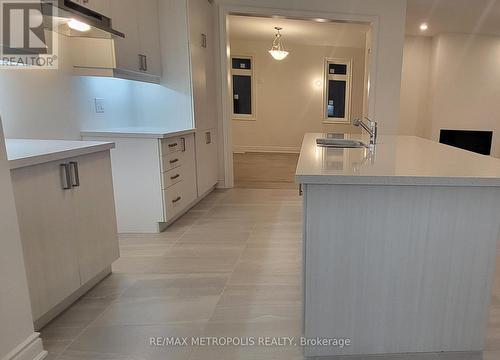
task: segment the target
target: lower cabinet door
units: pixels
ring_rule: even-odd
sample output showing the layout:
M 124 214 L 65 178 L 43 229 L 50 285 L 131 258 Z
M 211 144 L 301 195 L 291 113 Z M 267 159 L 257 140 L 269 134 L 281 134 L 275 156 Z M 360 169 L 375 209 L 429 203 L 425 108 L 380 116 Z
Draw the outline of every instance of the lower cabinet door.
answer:
M 207 130 L 196 131 L 196 153 L 197 175 L 198 196 L 202 196 L 218 183 L 218 159 L 217 150 L 216 133 L 215 129 L 210 129 Z
M 80 287 L 81 283 L 79 272 L 79 260 L 77 254 L 78 228 L 75 223 L 74 210 L 77 205 L 74 192 L 70 190 L 63 190 L 62 178 L 62 169 L 59 162 L 51 162 L 43 164 L 13 170 L 11 173 L 24 256 L 34 320 L 39 318 Z
M 78 237 L 77 246 L 78 260 L 82 285 L 87 282 L 104 270 L 119 257 L 119 252 L 114 199 L 110 157 L 109 152 L 100 152 L 72 159 L 77 165 L 79 186 L 72 188 L 78 203 L 75 213 L 76 218 L 75 231 Z

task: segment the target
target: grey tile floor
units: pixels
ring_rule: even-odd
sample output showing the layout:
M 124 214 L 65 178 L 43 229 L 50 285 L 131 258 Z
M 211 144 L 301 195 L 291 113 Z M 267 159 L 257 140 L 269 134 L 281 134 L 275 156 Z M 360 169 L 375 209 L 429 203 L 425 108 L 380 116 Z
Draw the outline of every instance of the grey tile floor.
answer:
M 296 190 L 280 189 L 234 189 L 226 191 L 215 191 L 162 234 L 152 235 L 120 235 L 121 258 L 113 265 L 113 273 L 40 332 L 50 360 L 165 360 L 285 359 L 289 360 L 302 359 L 301 349 L 296 347 L 194 346 L 180 346 L 156 347 L 150 345 L 150 337 L 228 337 L 301 336 L 301 238 L 302 204 Z M 495 281 L 485 360 L 500 359 L 500 278 Z

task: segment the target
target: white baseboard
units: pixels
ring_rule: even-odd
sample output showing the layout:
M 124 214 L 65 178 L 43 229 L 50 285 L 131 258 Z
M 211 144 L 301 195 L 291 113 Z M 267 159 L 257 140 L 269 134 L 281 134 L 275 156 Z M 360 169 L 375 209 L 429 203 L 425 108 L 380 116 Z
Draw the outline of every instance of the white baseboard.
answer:
M 270 146 L 247 146 L 233 145 L 233 153 L 245 153 L 249 152 L 250 153 L 254 152 L 273 153 L 300 153 L 300 147 L 292 147 Z
M 41 360 L 46 358 L 48 354 L 43 348 L 43 345 L 38 333 L 35 332 L 31 335 L 3 358 L 2 360 Z

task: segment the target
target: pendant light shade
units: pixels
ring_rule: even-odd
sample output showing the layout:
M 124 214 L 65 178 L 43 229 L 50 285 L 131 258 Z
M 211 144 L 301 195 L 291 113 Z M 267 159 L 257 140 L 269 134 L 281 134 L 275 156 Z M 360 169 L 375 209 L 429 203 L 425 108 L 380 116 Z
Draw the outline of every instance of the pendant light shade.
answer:
M 277 32 L 273 41 L 272 47 L 269 51 L 269 52 L 274 59 L 280 61 L 284 59 L 288 56 L 289 52 L 285 50 L 282 39 L 282 35 L 281 35 L 280 31 L 283 28 L 277 27 L 274 28 L 278 31 Z

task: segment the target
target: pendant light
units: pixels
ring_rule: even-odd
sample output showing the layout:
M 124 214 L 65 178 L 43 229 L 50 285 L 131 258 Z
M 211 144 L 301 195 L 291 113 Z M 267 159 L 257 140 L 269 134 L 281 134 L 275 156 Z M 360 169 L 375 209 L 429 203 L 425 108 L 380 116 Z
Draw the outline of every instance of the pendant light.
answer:
M 269 52 L 274 59 L 280 61 L 284 59 L 288 56 L 289 52 L 286 51 L 283 44 L 282 37 L 281 33 L 279 32 L 283 29 L 280 27 L 276 27 L 274 28 L 278 31 L 277 32 L 273 41 L 272 47 L 269 51 Z

